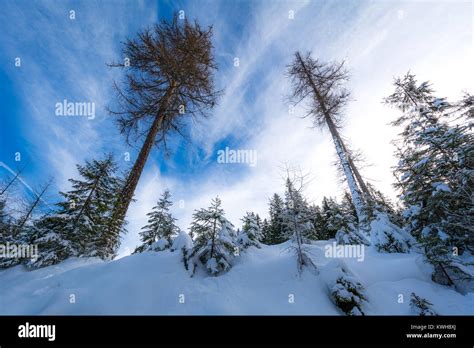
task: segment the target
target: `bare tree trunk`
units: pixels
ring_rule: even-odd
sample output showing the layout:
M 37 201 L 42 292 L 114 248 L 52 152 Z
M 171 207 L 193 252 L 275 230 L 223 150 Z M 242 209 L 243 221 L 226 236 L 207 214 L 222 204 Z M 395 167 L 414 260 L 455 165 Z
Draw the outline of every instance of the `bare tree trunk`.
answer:
M 304 70 L 310 84 L 314 92 L 314 96 L 319 104 L 325 117 L 326 123 L 329 129 L 333 139 L 339 159 L 343 168 L 348 184 L 356 211 L 359 221 L 364 221 L 363 205 L 364 203 L 351 167 L 348 154 L 339 135 L 336 127 L 330 116 L 323 99 L 306 66 L 304 61 L 298 52 L 296 56 Z
M 337 131 L 330 117 L 327 121 L 328 127 L 332 135 L 336 150 L 346 178 L 357 215 L 359 222 L 361 222 L 365 220 L 363 209 L 364 201 L 359 190 L 356 180 L 353 174 L 352 169 L 349 163 L 348 157 L 337 135 Z
M 157 135 L 162 123 L 163 114 L 166 110 L 169 100 L 175 88 L 174 85 L 171 85 L 162 102 L 153 123 L 148 132 L 147 136 L 131 171 L 119 196 L 115 205 L 112 221 L 112 223 L 117 223 L 115 228 L 120 229 L 122 226 L 127 212 L 148 157 L 154 144 Z
M 347 150 L 343 141 L 339 135 L 338 132 L 336 132 L 343 150 L 347 155 L 348 161 L 357 181 L 358 185 L 365 197 L 366 201 L 371 199 L 372 198 L 371 194 L 354 162 L 352 158 Z

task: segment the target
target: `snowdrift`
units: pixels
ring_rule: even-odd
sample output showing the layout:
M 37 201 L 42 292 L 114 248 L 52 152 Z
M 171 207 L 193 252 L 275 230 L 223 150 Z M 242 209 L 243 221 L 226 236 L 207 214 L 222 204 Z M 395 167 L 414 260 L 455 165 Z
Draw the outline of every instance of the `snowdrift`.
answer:
M 183 266 L 180 251 L 147 252 L 131 255 L 115 261 L 104 262 L 97 259 L 70 259 L 60 264 L 32 271 L 26 271 L 22 265 L 0 271 L 0 315 L 67 315 L 104 314 L 209 315 L 218 314 L 225 315 L 256 314 L 269 315 L 341 315 L 345 314 L 331 302 L 330 290 L 338 270 L 344 269 L 362 284 L 367 302 L 364 302 L 363 312 L 367 315 L 411 315 L 410 296 L 412 292 L 429 300 L 438 315 L 474 315 L 474 294 L 461 295 L 452 289 L 432 282 L 430 265 L 423 263 L 423 256 L 415 253 L 380 254 L 367 247 L 363 261 L 353 258 L 325 258 L 325 246 L 333 241 L 319 241 L 307 247 L 308 253 L 319 272 L 313 272 L 307 268 L 299 275 L 295 256 L 285 243 L 273 246 L 251 247 L 234 260 L 234 265 L 228 272 L 216 278 L 200 271 L 191 278 Z

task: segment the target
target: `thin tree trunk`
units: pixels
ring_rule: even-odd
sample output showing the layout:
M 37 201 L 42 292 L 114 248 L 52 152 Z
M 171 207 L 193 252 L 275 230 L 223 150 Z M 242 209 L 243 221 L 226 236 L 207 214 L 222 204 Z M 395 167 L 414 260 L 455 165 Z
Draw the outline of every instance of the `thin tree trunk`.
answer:
M 314 96 L 319 104 L 323 113 L 334 142 L 338 156 L 344 171 L 348 184 L 359 221 L 359 222 L 364 221 L 363 202 L 358 186 L 348 159 L 348 153 L 344 149 L 343 144 L 339 135 L 337 129 L 328 112 L 324 101 L 317 88 L 313 80 L 311 75 L 307 69 L 305 64 L 299 53 L 297 53 L 297 58 L 302 66 L 314 93 Z
M 112 223 L 117 222 L 116 228 L 119 229 L 123 224 L 127 212 L 148 157 L 154 144 L 158 132 L 161 126 L 163 114 L 166 110 L 170 98 L 175 88 L 174 85 L 172 85 L 163 100 L 143 145 L 123 188 L 120 195 L 117 200 L 114 211 Z
M 357 181 L 358 185 L 365 197 L 366 201 L 371 199 L 371 194 L 355 164 L 352 158 L 347 150 L 343 141 L 339 135 L 337 131 L 336 133 L 343 150 L 347 155 L 348 161 Z
M 348 183 L 348 184 L 356 211 L 359 222 L 364 221 L 363 205 L 363 201 L 355 178 L 352 171 L 347 157 L 340 142 L 336 135 L 333 135 L 336 131 L 333 123 L 331 119 L 327 120 L 328 126 L 331 132 L 338 156 Z

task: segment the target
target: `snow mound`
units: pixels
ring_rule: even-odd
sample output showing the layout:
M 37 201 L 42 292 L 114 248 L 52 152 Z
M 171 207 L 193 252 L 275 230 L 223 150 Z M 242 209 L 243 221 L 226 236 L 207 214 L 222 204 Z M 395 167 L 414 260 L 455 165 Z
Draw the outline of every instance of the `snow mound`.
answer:
M 351 315 L 414 315 L 410 302 L 411 292 L 428 301 L 438 315 L 474 315 L 474 293 L 462 295 L 451 288 L 432 282 L 430 266 L 422 262 L 422 255 L 414 253 L 379 253 L 368 247 L 362 263 L 354 258 L 337 259 L 326 257 L 324 247 L 329 241 L 319 241 L 306 246 L 308 256 L 321 273 L 312 272 L 309 267 L 304 267 L 302 273 L 298 272 L 295 256 L 286 243 L 272 246 L 251 247 L 234 259 L 233 267 L 227 272 L 216 277 L 203 272 L 196 272 L 192 278 L 183 265 L 182 254 L 168 249 L 160 252 L 147 252 L 132 255 L 113 261 L 101 261 L 97 259 L 70 259 L 57 265 L 29 271 L 21 265 L 0 271 L 0 315 L 73 315 L 100 314 L 115 315 L 119 314 L 212 315 L 216 314 L 249 315 L 344 315 L 343 311 L 335 305 L 333 293 L 353 304 L 352 298 L 362 305 L 352 307 Z M 174 250 L 190 248 L 191 244 L 189 236 L 180 234 L 173 242 Z M 366 300 L 361 301 L 351 290 L 354 286 Z M 342 274 L 349 282 L 338 280 Z

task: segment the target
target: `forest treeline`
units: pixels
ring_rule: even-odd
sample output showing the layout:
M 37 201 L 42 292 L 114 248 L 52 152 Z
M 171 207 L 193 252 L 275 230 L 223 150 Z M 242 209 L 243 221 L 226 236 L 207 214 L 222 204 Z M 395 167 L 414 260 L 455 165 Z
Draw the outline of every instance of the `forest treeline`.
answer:
M 181 251 L 184 265 L 193 275 L 198 266 L 216 276 L 232 267 L 233 259 L 250 246 L 257 247 L 289 241 L 300 269 L 312 263 L 305 247 L 310 241 L 335 239 L 339 244 L 361 244 L 381 252 L 421 252 L 433 267 L 433 280 L 463 292 L 474 290 L 472 253 L 474 248 L 473 168 L 474 146 L 472 131 L 474 111 L 473 96 L 466 92 L 459 101 L 450 101 L 436 95 L 429 82 L 418 83 L 414 74 L 409 73 L 394 80 L 394 92 L 382 102 L 399 110 L 399 116 L 391 124 L 402 132 L 394 141 L 398 163 L 394 169 L 395 187 L 400 193 L 398 202 L 393 203 L 364 179 L 357 165 L 357 157 L 341 136 L 341 120 L 346 116 L 344 111 L 349 99 L 349 92 L 344 85 L 348 78 L 344 63 L 326 63 L 312 57 L 310 53 L 296 52 L 286 72 L 292 88 L 289 97 L 293 106 L 302 103 L 314 125 L 328 130 L 334 144 L 340 170 L 348 188 L 340 199 L 325 197 L 320 204 L 315 204 L 305 196 L 303 178 L 287 176 L 283 197 L 277 194 L 269 198 L 269 215 L 262 218 L 248 207 L 239 229 L 226 219 L 220 199 L 216 197 L 208 207 L 195 210 L 189 232 L 180 231 L 170 211 L 172 203 L 170 191 L 165 190 L 148 216 L 148 224 L 140 231 L 141 243 L 134 252 L 169 249 Z M 30 269 L 56 264 L 70 257 L 99 257 L 106 260 L 116 257 L 122 235 L 126 230 L 126 215 L 147 160 L 154 148 L 166 151 L 167 140 L 173 133 L 182 134 L 188 129 L 187 120 L 208 116 L 223 91 L 215 89 L 214 78 L 217 69 L 212 50 L 212 28 L 202 28 L 199 24 L 175 17 L 170 21 L 165 20 L 124 42 L 122 55 L 128 58 L 127 63 L 111 63 L 110 67 L 124 70 L 124 80 L 114 84 L 118 101 L 110 110 L 127 142 L 142 146 L 133 165 L 125 174 L 118 172 L 118 167 L 111 153 L 77 166 L 79 178 L 70 179 L 71 190 L 60 193 L 62 199 L 45 213 L 39 213 L 48 185 L 39 190 L 24 211 L 14 213 L 8 194 L 19 181 L 20 174 L 6 178 L 0 192 L 0 244 L 38 244 L 39 254 L 35 259 L 1 258 L 0 267 L 5 268 L 21 263 Z

